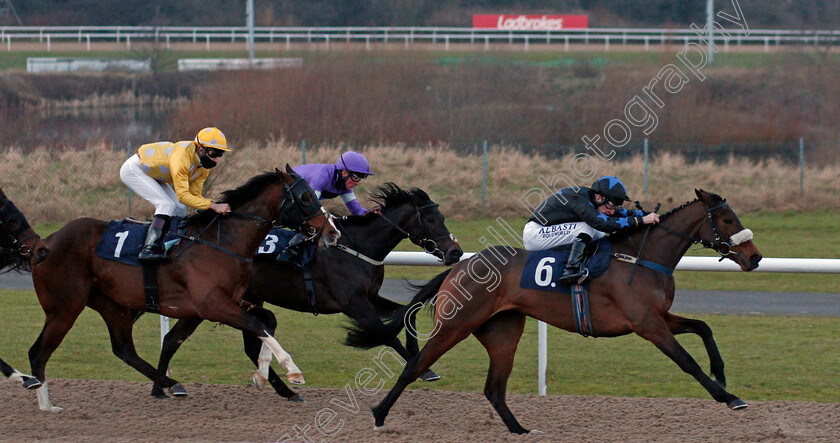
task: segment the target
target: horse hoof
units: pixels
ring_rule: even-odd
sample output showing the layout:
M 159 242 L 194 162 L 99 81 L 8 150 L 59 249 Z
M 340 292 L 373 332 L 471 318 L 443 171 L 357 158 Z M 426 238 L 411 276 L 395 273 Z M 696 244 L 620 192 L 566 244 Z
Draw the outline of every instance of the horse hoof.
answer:
M 302 403 L 306 401 L 303 397 L 297 394 L 295 394 L 295 395 L 289 398 L 288 400 L 295 403 Z
M 34 390 L 39 388 L 42 386 L 42 382 L 37 379 L 38 378 L 30 377 L 26 377 L 22 382 L 22 386 L 27 389 L 30 390 Z
M 384 425 L 379 426 L 375 425 L 374 427 L 374 431 L 382 431 L 384 429 Z
M 157 390 L 153 389 L 151 396 L 152 396 L 158 399 L 167 399 L 168 397 L 164 392 L 161 388 L 161 390 Z
M 748 407 L 748 404 L 742 400 L 736 398 L 728 403 L 729 408 L 733 410 L 737 410 L 744 409 Z
M 265 386 L 266 380 L 267 379 L 263 378 L 258 372 L 253 375 L 252 380 L 252 381 L 254 385 L 258 390 L 263 388 Z
M 526 433 L 529 435 L 542 435 L 546 434 L 544 432 L 539 430 L 533 429 Z
M 188 393 L 186 389 L 179 383 L 178 383 L 169 388 L 170 395 L 171 394 L 176 397 L 184 397 L 188 396 Z
M 424 381 L 429 382 L 433 382 L 439 380 L 441 378 L 437 373 L 430 369 L 428 369 L 419 377 Z
M 43 411 L 53 413 L 58 413 L 63 411 L 65 409 L 60 407 L 54 406 L 49 406 L 46 408 L 42 408 Z
M 288 380 L 291 384 L 300 385 L 304 385 L 305 381 L 303 375 L 300 373 L 291 373 L 286 375 Z

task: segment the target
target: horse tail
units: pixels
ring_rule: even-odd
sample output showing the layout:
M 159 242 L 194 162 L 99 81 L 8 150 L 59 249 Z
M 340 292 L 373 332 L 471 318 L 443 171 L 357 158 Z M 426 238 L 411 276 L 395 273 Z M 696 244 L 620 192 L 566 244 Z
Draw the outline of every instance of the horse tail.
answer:
M 382 323 L 376 326 L 364 328 L 357 320 L 351 320 L 352 325 L 345 327 L 348 331 L 345 344 L 356 348 L 367 349 L 383 345 L 394 339 L 405 326 L 406 315 L 411 311 L 412 316 L 418 309 L 418 304 L 421 306 L 437 294 L 444 280 L 448 276 L 452 269 L 450 268 L 435 277 L 424 285 L 419 287 L 418 291 L 408 304 L 388 315 L 382 318 Z

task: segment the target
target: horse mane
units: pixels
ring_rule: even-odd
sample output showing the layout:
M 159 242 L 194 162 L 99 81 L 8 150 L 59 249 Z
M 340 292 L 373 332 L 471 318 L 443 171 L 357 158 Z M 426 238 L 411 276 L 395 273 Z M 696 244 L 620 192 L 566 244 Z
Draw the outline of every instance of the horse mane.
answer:
M 400 205 L 404 203 L 411 203 L 418 207 L 433 203 L 426 192 L 418 188 L 412 188 L 408 191 L 404 190 L 397 185 L 388 181 L 371 194 L 372 199 L 382 210 Z M 378 217 L 376 214 L 372 213 L 361 215 L 351 215 L 343 218 L 342 224 L 350 226 L 364 226 Z
M 637 226 L 620 230 L 607 235 L 606 238 L 614 243 L 627 237 L 642 229 L 646 229 L 648 225 L 639 225 Z M 699 201 L 698 197 L 693 200 L 685 203 L 661 215 L 660 216 L 660 223 L 664 221 L 670 216 Z M 721 197 L 714 195 L 719 198 Z
M 410 202 L 417 206 L 423 206 L 432 203 L 430 198 L 426 192 L 418 188 L 411 188 L 408 192 L 391 182 L 387 182 L 372 194 L 372 199 L 383 209 L 401 204 L 406 202 Z
M 230 204 L 231 210 L 235 210 L 251 200 L 258 195 L 260 195 L 265 187 L 278 182 L 283 178 L 274 171 L 270 172 L 265 172 L 250 179 L 243 185 L 235 189 L 224 191 L 221 199 L 217 202 Z M 188 218 L 192 222 L 208 222 L 217 214 L 211 210 L 207 210 Z

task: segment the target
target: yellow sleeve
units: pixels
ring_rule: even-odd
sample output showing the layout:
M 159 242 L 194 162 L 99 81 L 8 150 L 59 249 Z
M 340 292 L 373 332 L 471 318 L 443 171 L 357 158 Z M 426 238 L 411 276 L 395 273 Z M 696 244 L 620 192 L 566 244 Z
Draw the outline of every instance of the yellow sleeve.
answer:
M 170 167 L 174 189 L 179 201 L 185 205 L 196 209 L 207 210 L 210 206 L 212 201 L 202 196 L 201 193 L 204 181 L 209 174 L 209 170 L 197 171 L 193 173 L 198 175 L 195 180 L 190 181 L 190 167 L 192 163 L 187 149 L 180 149 L 170 155 Z

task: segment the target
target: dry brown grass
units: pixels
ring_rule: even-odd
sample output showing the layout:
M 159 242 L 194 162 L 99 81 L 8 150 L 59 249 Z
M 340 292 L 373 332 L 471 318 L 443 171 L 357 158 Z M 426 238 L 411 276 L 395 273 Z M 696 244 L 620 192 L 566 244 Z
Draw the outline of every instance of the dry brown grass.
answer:
M 388 180 L 404 188 L 418 187 L 427 191 L 448 217 L 461 220 L 482 216 L 525 216 L 526 211 L 518 200 L 530 189 L 543 187 L 537 177 L 550 179 L 559 173 L 569 174 L 571 155 L 553 158 L 525 154 L 512 148 L 490 147 L 488 159 L 487 203 L 482 205 L 482 156 L 464 155 L 444 146 L 418 146 L 391 145 L 366 147 L 363 151 L 371 161 L 375 174 L 363 183 L 356 191 L 364 205 L 370 206 L 369 193 Z M 648 209 L 661 201 L 664 211 L 694 198 L 693 188 L 702 188 L 725 196 L 741 213 L 761 210 L 806 210 L 837 206 L 840 195 L 840 165 L 809 165 L 805 171 L 805 195 L 799 194 L 799 172 L 796 167 L 772 160 L 759 162 L 733 157 L 724 165 L 708 161 L 689 163 L 682 156 L 665 154 L 657 157 L 649 165 L 649 192 L 644 196 L 644 165 L 641 156 L 620 162 L 597 162 L 595 176 L 618 175 L 628 187 L 631 197 L 641 200 Z M 0 185 L 32 222 L 65 222 L 77 217 L 88 216 L 104 219 L 120 219 L 127 216 L 148 217 L 152 215 L 152 206 L 135 195 L 129 211 L 128 188 L 120 181 L 118 171 L 125 158 L 124 152 L 114 152 L 101 146 L 82 151 L 52 151 L 41 149 L 25 154 L 15 149 L 0 153 Z M 211 174 L 205 194 L 211 197 L 242 184 L 251 176 L 289 163 L 293 166 L 301 162 L 300 147 L 279 141 L 271 141 L 266 147 L 247 146 L 233 150 Z M 307 151 L 307 163 L 333 163 L 343 149 L 336 147 L 321 146 Z M 331 201 L 327 207 L 339 213 L 347 212 L 337 201 Z M 593 179 L 577 180 L 578 185 L 589 185 Z

